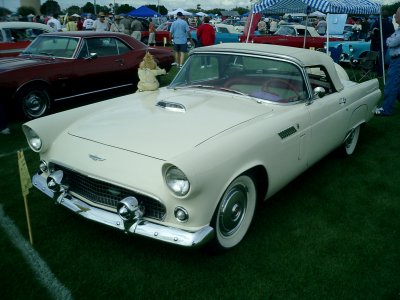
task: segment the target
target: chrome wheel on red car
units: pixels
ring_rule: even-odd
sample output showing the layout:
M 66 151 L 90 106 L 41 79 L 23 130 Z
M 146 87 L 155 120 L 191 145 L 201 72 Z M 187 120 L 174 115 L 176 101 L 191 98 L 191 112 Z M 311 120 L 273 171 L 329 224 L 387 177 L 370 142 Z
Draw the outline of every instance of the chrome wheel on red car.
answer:
M 30 119 L 34 119 L 45 115 L 49 111 L 50 107 L 50 99 L 49 95 L 47 91 L 44 87 L 36 86 L 30 86 L 32 87 L 27 87 L 22 90 L 19 97 L 22 111 L 26 117 Z

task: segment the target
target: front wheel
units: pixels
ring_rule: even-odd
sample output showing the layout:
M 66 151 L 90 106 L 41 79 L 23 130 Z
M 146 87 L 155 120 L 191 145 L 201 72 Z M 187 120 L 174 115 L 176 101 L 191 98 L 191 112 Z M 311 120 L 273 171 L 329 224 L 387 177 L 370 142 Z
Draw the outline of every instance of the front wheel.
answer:
M 358 142 L 360 130 L 360 126 L 356 126 L 358 127 L 352 129 L 345 140 L 344 143 L 343 148 L 344 146 L 344 153 L 347 155 L 352 155 L 354 152 Z
M 50 97 L 47 89 L 39 85 L 35 86 L 25 87 L 19 94 L 19 101 L 23 113 L 27 118 L 32 119 L 38 118 L 43 116 L 49 111 L 50 107 Z
M 216 233 L 214 243 L 219 249 L 227 250 L 235 246 L 243 239 L 249 228 L 255 211 L 257 194 L 255 184 L 252 178 L 247 175 L 240 175 L 227 188 L 217 208 L 212 224 Z

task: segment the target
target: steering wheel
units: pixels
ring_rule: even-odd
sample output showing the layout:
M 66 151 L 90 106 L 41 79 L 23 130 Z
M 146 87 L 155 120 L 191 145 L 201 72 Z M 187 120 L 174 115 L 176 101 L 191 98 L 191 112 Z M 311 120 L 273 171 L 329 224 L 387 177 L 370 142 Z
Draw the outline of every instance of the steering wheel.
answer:
M 285 101 L 289 101 L 292 99 L 299 99 L 300 95 L 295 86 L 289 82 L 285 80 L 277 78 L 273 78 L 275 79 L 270 79 L 266 81 L 263 85 L 262 90 L 271 94 L 273 94 L 279 96 L 274 92 L 270 90 L 271 87 L 276 88 L 288 89 L 289 90 L 293 92 L 296 96 L 297 97 L 292 97 L 283 99 L 281 99 Z

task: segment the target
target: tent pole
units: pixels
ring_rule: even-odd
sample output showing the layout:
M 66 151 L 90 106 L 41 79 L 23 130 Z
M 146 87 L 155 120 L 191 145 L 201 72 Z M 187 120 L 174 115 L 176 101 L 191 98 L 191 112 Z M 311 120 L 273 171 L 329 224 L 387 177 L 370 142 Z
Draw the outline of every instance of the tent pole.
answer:
M 329 50 L 329 21 L 330 15 L 328 12 L 326 18 L 327 25 L 326 36 L 327 36 L 326 51 L 327 54 L 330 55 Z
M 254 12 L 253 13 L 254 5 L 253 3 L 251 6 L 251 15 L 250 24 L 248 30 L 246 39 L 246 43 L 248 43 L 251 29 L 252 27 Z
M 379 17 L 380 23 L 379 21 L 380 27 L 380 36 L 381 52 L 382 70 L 383 82 L 385 85 L 385 55 L 383 47 L 383 36 L 382 19 L 382 12 L 380 12 Z
M 308 11 L 306 15 L 305 30 L 303 44 L 303 48 L 305 48 L 306 44 L 307 31 L 308 21 Z

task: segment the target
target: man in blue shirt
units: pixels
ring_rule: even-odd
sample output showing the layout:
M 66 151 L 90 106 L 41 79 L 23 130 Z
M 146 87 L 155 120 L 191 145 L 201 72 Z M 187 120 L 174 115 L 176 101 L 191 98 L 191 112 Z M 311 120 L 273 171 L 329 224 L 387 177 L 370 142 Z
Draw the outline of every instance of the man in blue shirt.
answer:
M 395 103 L 398 98 L 400 94 L 400 33 L 400 26 L 391 36 L 387 38 L 386 42 L 391 59 L 387 75 L 387 78 L 384 89 L 384 99 L 383 106 L 376 109 L 375 115 L 384 116 L 389 116 L 394 113 L 394 109 Z M 400 8 L 398 8 L 395 17 L 396 23 L 400 25 Z
M 189 36 L 189 27 L 187 21 L 183 20 L 183 16 L 182 12 L 177 12 L 177 20 L 174 21 L 171 26 L 170 31 L 171 38 L 173 39 L 173 45 L 175 53 L 175 63 L 179 69 L 182 67 L 184 61 L 185 55 L 188 51 L 187 40 Z

